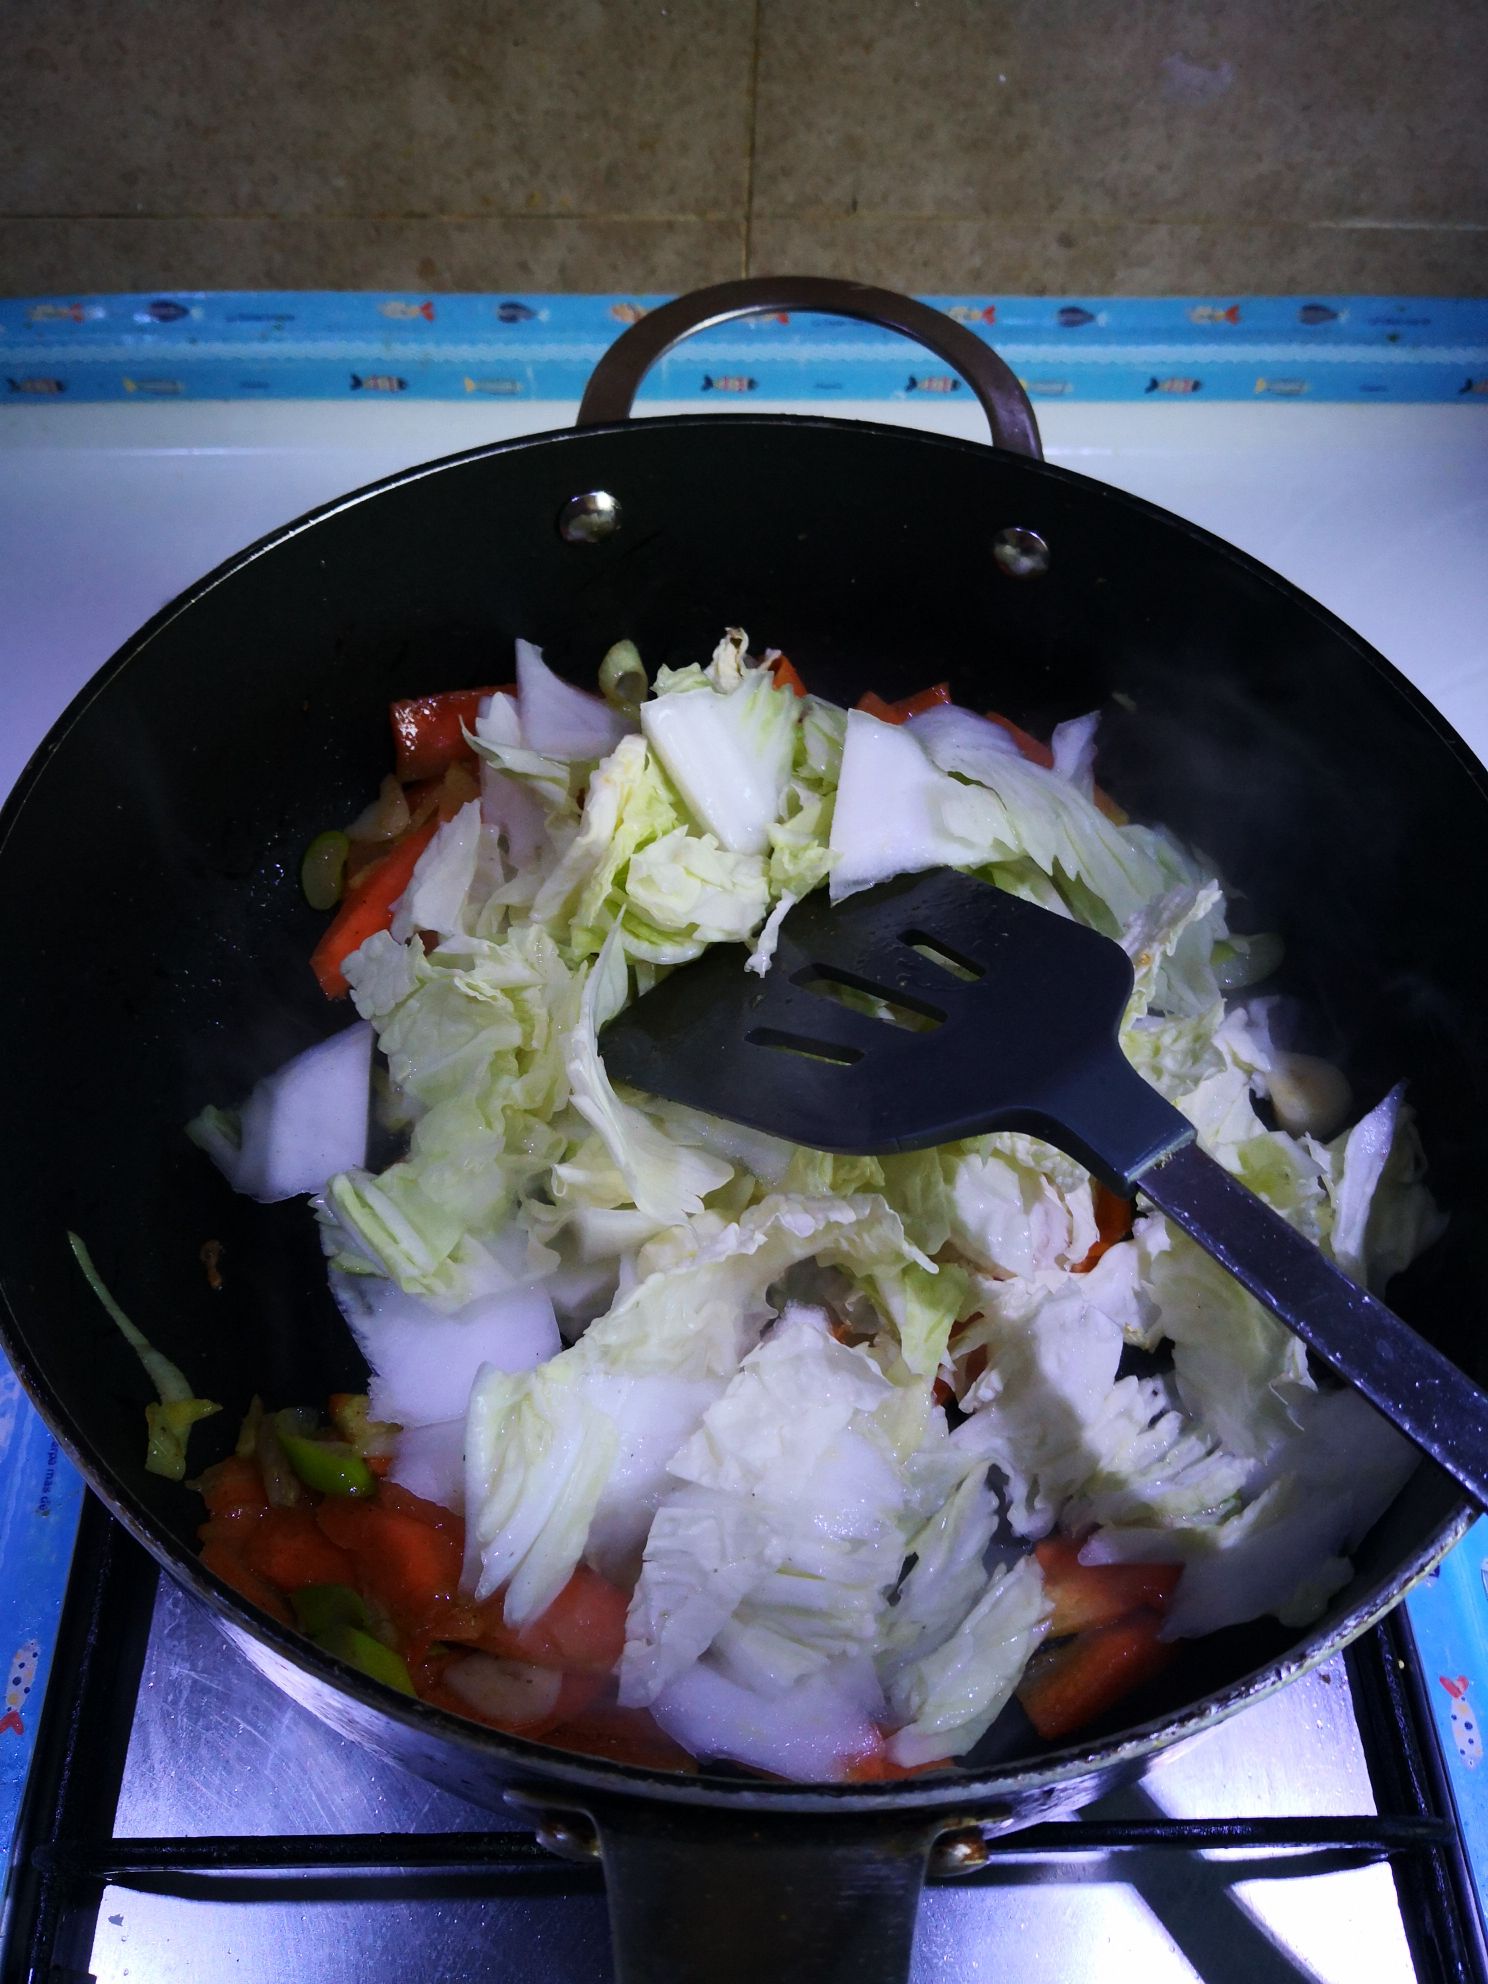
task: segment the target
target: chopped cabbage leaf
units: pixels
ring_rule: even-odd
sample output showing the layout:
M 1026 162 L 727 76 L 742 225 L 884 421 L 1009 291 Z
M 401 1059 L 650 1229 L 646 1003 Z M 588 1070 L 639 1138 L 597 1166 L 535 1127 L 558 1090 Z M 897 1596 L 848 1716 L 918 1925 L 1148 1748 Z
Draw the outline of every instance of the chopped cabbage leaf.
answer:
M 894 1720 L 901 1724 L 886 1746 L 895 1764 L 911 1767 L 971 1750 L 1010 1699 L 1031 1656 L 1046 1634 L 1051 1606 L 1035 1559 L 1024 1556 L 1010 1568 L 995 1574 L 959 1625 L 937 1646 L 897 1670 L 886 1692 Z
M 723 1389 L 775 1313 L 766 1291 L 795 1262 L 814 1258 L 861 1272 L 891 1271 L 912 1255 L 899 1220 L 881 1199 L 803 1199 L 773 1195 L 635 1284 L 567 1350 L 538 1369 L 514 1377 L 486 1373 L 472 1398 L 470 1451 L 481 1454 L 488 1492 L 470 1500 L 472 1565 L 480 1596 L 489 1595 L 527 1564 L 527 1576 L 506 1594 L 506 1617 L 517 1625 L 535 1616 L 556 1596 L 585 1551 L 591 1519 L 599 1513 L 613 1532 L 644 1535 L 660 1497 L 662 1471 L 698 1423 L 672 1424 L 666 1452 L 647 1444 L 648 1462 L 601 1508 L 615 1457 L 637 1433 L 636 1416 L 646 1410 L 650 1389 L 616 1381 L 648 1379 L 690 1382 L 698 1420 L 711 1401 L 707 1385 Z M 516 1526 L 512 1510 L 524 1508 L 521 1482 L 536 1465 L 547 1469 L 549 1448 L 541 1429 L 564 1409 L 558 1401 L 581 1401 L 583 1412 L 609 1420 L 604 1465 L 592 1468 L 586 1455 L 580 1487 L 570 1499 L 553 1498 L 554 1521 Z
M 780 1693 L 839 1658 L 873 1650 L 882 1598 L 897 1574 L 904 1550 L 900 1514 L 904 1492 L 891 1443 L 872 1416 L 893 1388 L 867 1353 L 834 1342 L 823 1311 L 789 1307 L 669 1464 L 668 1474 L 683 1485 L 663 1499 L 651 1529 L 628 1623 L 621 1673 L 621 1700 L 649 1704 L 692 1662 L 711 1650 L 715 1666 L 757 1692 Z
M 680 792 L 695 821 L 724 849 L 737 854 L 765 856 L 791 773 L 798 698 L 777 690 L 767 669 L 745 669 L 731 685 L 722 688 L 700 676 L 696 682 L 659 675 L 657 696 L 641 706 L 641 721 L 646 740 Z

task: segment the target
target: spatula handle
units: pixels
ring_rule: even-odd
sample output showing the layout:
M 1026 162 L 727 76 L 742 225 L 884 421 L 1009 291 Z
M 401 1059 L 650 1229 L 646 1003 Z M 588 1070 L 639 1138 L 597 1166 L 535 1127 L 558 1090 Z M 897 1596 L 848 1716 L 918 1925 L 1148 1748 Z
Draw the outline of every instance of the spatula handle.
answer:
M 1481 1509 L 1488 1509 L 1488 1396 L 1389 1308 L 1354 1281 L 1274 1211 L 1191 1141 L 1154 1164 L 1136 1180 L 1138 1188 L 1420 1448 L 1456 1479 Z

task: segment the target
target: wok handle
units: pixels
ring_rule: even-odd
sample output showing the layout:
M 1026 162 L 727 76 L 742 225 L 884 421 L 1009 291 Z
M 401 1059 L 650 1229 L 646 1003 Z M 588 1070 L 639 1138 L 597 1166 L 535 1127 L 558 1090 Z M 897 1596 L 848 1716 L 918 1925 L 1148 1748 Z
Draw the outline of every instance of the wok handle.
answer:
M 617 1984 L 824 1984 L 907 1984 L 917 1911 L 931 1847 L 948 1820 L 912 1812 L 879 1815 L 831 1811 L 805 1816 L 652 1801 L 584 1798 L 585 1809 L 594 1826 L 605 1877 Z
M 588 382 L 577 417 L 578 427 L 619 422 L 630 417 L 636 393 L 650 368 L 688 335 L 741 318 L 776 312 L 818 313 L 861 320 L 902 333 L 930 351 L 963 378 L 986 414 L 994 446 L 1040 460 L 1042 449 L 1034 413 L 1022 386 L 1006 363 L 974 333 L 935 308 L 891 291 L 832 278 L 804 276 L 759 276 L 727 282 L 694 291 L 656 308 L 623 333 L 602 357 Z

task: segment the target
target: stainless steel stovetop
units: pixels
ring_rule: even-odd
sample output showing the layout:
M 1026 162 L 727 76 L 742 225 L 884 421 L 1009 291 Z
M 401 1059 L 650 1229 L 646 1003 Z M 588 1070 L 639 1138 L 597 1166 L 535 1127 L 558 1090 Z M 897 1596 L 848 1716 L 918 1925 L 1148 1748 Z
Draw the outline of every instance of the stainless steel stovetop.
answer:
M 9 1961 L 30 1984 L 175 1984 L 365 1984 L 368 1977 L 562 1983 L 610 1975 L 604 1905 L 596 1872 L 546 1857 L 518 1818 L 481 1812 L 342 1741 L 273 1691 L 189 1601 L 95 1512 L 86 1520 L 28 1817 L 34 1874 L 17 1889 Z M 1402 1624 L 1159 1763 L 1142 1788 L 1003 1844 L 983 1874 L 927 1892 L 915 1954 L 915 1981 L 1201 1984 L 1386 1984 L 1485 1975 L 1428 1724 L 1413 1691 L 1408 1638 Z M 0 754 L 3 788 L 51 719 L 121 639 L 183 584 L 278 521 L 393 468 L 524 427 L 563 425 L 568 408 L 390 407 L 350 425 L 342 407 L 89 407 L 0 417 L 0 568 L 11 723 Z M 1488 749 L 1488 662 L 1469 637 L 1486 622 L 1481 530 L 1488 480 L 1451 408 L 1041 408 L 1051 458 L 1124 484 L 1233 538 L 1306 586 L 1403 666 L 1479 750 Z M 1164 1823 L 1243 1822 L 1163 1840 Z

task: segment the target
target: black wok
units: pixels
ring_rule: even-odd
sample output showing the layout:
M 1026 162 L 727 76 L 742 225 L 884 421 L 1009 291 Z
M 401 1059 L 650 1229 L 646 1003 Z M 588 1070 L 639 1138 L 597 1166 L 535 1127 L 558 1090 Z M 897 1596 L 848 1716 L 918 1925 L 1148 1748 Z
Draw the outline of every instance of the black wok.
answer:
M 518 634 L 580 681 L 622 634 L 655 666 L 704 654 L 728 621 L 791 653 L 816 690 L 850 703 L 869 684 L 890 697 L 947 677 L 958 702 L 1000 709 L 1033 728 L 1101 706 L 1103 782 L 1129 810 L 1203 846 L 1238 892 L 1245 922 L 1287 933 L 1289 984 L 1312 1012 L 1317 1047 L 1344 1059 L 1363 1104 L 1406 1075 L 1450 1229 L 1391 1292 L 1402 1313 L 1479 1378 L 1488 1177 L 1488 924 L 1476 910 L 1488 782 L 1468 749 L 1383 658 L 1301 593 L 1234 549 L 1150 505 L 1039 461 L 1031 413 L 1007 370 L 960 327 L 903 301 L 833 283 L 736 283 L 655 313 L 619 342 L 589 392 L 579 430 L 500 444 L 408 472 L 332 504 L 256 545 L 165 609 L 87 687 L 44 742 L 0 819 L 0 873 L 11 933 L 0 989 L 11 1120 L 0 1158 L 0 1341 L 59 1438 L 110 1507 L 278 1685 L 337 1728 L 477 1801 L 517 1796 L 568 1840 L 599 1837 L 623 1980 L 903 1977 L 925 1859 L 941 1834 L 1013 1828 L 1083 1801 L 1328 1655 L 1394 1604 L 1467 1523 L 1457 1492 L 1423 1464 L 1357 1554 L 1354 1580 L 1303 1635 L 1263 1622 L 1187 1646 L 1170 1672 L 1072 1748 L 1046 1750 L 1009 1714 L 960 1774 L 874 1787 L 779 1786 L 717 1772 L 678 1778 L 563 1755 L 392 1696 L 255 1614 L 196 1562 L 196 1497 L 143 1471 L 145 1375 L 77 1275 L 64 1231 L 80 1231 L 125 1307 L 224 1413 L 193 1434 L 193 1462 L 218 1458 L 251 1394 L 296 1403 L 360 1385 L 361 1362 L 327 1294 L 313 1228 L 302 1206 L 263 1208 L 232 1196 L 183 1137 L 181 1124 L 346 1019 L 322 1001 L 305 963 L 321 923 L 297 889 L 299 854 L 315 830 L 358 809 L 386 766 L 389 697 L 499 678 Z M 639 373 L 690 324 L 781 307 L 875 316 L 915 332 L 969 378 L 1003 445 L 991 448 L 868 424 L 746 415 L 624 423 Z M 209 1290 L 198 1255 L 208 1237 L 224 1245 L 225 1290 Z

